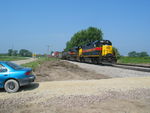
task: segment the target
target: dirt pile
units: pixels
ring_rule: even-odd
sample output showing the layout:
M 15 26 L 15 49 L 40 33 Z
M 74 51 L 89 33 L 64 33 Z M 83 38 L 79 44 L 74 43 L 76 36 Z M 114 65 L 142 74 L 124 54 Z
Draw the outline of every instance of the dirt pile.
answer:
M 53 81 L 70 80 L 81 80 L 98 79 L 104 79 L 109 78 L 109 77 L 99 74 L 95 74 L 97 73 L 93 72 L 83 69 L 76 65 L 68 62 L 66 61 L 57 60 L 53 61 L 50 61 L 46 62 L 41 65 L 36 70 L 35 68 L 35 73 L 37 77 L 36 81 Z

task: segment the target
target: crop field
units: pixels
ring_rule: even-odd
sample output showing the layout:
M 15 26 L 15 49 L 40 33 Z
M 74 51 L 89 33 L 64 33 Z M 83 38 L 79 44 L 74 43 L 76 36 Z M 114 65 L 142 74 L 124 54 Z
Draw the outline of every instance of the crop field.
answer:
M 135 64 L 150 64 L 150 57 L 121 57 L 118 61 L 118 63 L 122 63 Z
M 0 61 L 10 61 L 23 60 L 28 59 L 25 57 L 13 56 L 0 56 Z

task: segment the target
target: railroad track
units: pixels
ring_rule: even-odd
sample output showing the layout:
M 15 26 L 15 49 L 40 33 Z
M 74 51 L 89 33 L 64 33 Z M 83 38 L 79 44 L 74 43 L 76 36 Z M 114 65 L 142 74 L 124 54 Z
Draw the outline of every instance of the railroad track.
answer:
M 146 72 L 150 72 L 150 66 L 139 65 L 127 64 L 123 64 L 120 63 L 116 64 L 112 64 L 113 68 L 114 67 L 120 68 L 133 70 Z
M 96 65 L 106 66 L 110 66 L 118 68 L 126 69 L 139 71 L 146 72 L 150 72 L 150 66 L 139 65 L 129 64 L 124 64 L 120 63 L 114 64 L 106 63 L 102 63 L 104 64 L 94 64 Z M 89 62 L 83 62 L 85 63 L 92 64 L 94 63 Z M 78 61 L 74 61 L 72 62 L 76 62 Z M 80 63 L 82 63 L 81 61 Z

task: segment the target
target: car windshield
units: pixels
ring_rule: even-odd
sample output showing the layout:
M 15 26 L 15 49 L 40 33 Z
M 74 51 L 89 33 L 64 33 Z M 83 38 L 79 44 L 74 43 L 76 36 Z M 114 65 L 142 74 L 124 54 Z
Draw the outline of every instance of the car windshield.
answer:
M 16 70 L 24 69 L 23 68 L 23 67 L 13 63 L 9 62 L 6 63 L 6 64 Z

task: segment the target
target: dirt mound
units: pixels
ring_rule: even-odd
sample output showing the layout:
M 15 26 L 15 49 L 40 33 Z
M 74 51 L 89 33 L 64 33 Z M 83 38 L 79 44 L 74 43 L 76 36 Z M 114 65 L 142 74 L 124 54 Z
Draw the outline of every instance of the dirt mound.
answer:
M 58 60 L 54 60 L 56 61 L 49 61 L 42 64 L 36 69 L 35 68 L 35 73 L 37 77 L 36 81 L 53 81 L 70 80 L 81 80 L 98 79 L 103 79 L 110 78 L 103 75 L 97 74 L 94 72 L 93 72 L 83 69 L 76 65 L 68 62 L 66 61 Z

